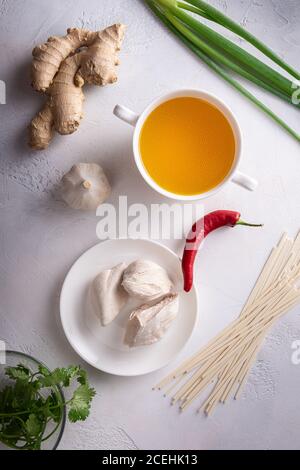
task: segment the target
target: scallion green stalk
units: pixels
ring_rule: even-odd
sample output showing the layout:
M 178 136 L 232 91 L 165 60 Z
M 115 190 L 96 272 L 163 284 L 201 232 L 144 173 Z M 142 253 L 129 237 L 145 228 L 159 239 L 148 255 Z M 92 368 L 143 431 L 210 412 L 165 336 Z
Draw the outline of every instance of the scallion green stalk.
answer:
M 180 8 L 175 0 L 159 0 L 159 2 L 166 6 L 166 12 L 169 12 L 189 28 L 208 46 L 213 46 L 215 50 L 207 53 L 214 58 L 214 53 L 218 55 L 218 60 L 222 63 L 228 59 L 240 66 L 240 71 L 243 70 L 249 74 L 252 74 L 255 78 L 258 78 L 269 86 L 269 90 L 278 96 L 277 90 L 290 98 L 290 103 L 292 105 L 293 83 L 285 77 L 240 47 L 205 25 L 198 21 L 190 15 L 187 14 Z M 218 50 L 224 52 L 219 55 Z M 245 77 L 244 73 L 240 74 Z
M 197 47 L 203 52 L 217 62 L 228 68 L 232 71 L 236 73 L 246 79 L 274 94 L 289 103 L 291 103 L 291 98 L 289 97 L 281 91 L 279 91 L 266 83 L 262 81 L 256 76 L 248 72 L 212 47 L 207 43 L 194 34 L 193 32 L 186 29 L 182 23 L 176 22 L 166 13 L 166 16 L 169 20 L 176 28 L 180 31 Z
M 241 37 L 251 44 L 287 72 L 292 76 L 298 80 L 300 80 L 300 73 L 297 71 L 284 61 L 275 53 L 257 38 L 230 18 L 212 6 L 202 0 L 184 0 L 184 2 L 180 2 L 181 6 L 185 3 L 192 5 L 195 7 L 192 11 L 210 20 L 215 22 Z M 166 3 L 173 4 L 177 2 L 174 0 L 166 0 Z
M 178 9 L 174 9 L 174 14 L 192 29 L 196 33 L 216 47 L 224 51 L 228 54 L 230 58 L 240 64 L 244 69 L 258 77 L 267 84 L 270 85 L 290 97 L 290 103 L 292 103 L 293 84 L 291 80 L 288 79 L 234 43 L 213 30 L 177 8 Z
M 161 8 L 161 3 L 166 3 L 173 0 L 145 0 L 151 9 L 170 30 L 191 50 L 207 65 L 226 81 L 267 115 L 300 143 L 300 135 L 289 126 L 269 108 L 260 101 L 242 85 L 234 79 L 216 62 L 212 59 L 198 47 L 189 38 L 192 33 L 189 29 L 180 23 L 176 18 L 172 18 L 172 22 L 166 17 L 166 11 Z M 180 26 L 181 31 L 176 27 Z

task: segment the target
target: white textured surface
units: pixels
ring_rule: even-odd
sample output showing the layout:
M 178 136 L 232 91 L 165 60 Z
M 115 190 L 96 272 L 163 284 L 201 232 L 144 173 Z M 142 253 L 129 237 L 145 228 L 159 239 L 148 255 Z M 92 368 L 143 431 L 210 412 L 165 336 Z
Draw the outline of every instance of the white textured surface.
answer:
M 131 154 L 131 130 L 112 116 L 113 106 L 118 102 L 140 111 L 154 96 L 179 87 L 199 87 L 216 94 L 233 108 L 244 130 L 244 151 L 242 169 L 260 180 L 260 187 L 253 195 L 233 185 L 205 203 L 205 210 L 228 208 L 240 210 L 246 219 L 265 223 L 264 231 L 253 231 L 242 228 L 212 235 L 198 260 L 201 326 L 183 356 L 190 354 L 237 315 L 270 249 L 285 228 L 293 235 L 300 227 L 299 219 L 300 173 L 299 146 L 270 121 L 211 73 L 168 34 L 139 0 L 51 0 L 0 0 L 1 49 L 0 54 L 0 78 L 6 81 L 8 90 L 7 105 L 1 106 L 0 171 L 0 335 L 10 346 L 33 354 L 53 367 L 80 361 L 64 338 L 59 321 L 58 303 L 61 284 L 69 267 L 81 253 L 96 242 L 96 217 L 67 209 L 55 194 L 56 183 L 75 161 L 96 161 L 102 164 L 114 186 L 111 202 L 116 202 L 119 194 L 128 194 L 130 201 L 147 203 L 163 201 L 145 185 L 134 166 Z M 291 364 L 291 342 L 300 338 L 300 308 L 288 314 L 268 337 L 240 401 L 219 408 L 210 420 L 195 414 L 192 409 L 180 416 L 160 394 L 151 392 L 151 387 L 166 371 L 139 378 L 119 378 L 100 373 L 87 366 L 91 380 L 98 391 L 91 418 L 84 424 L 68 425 L 60 448 L 95 449 L 243 449 L 298 448 L 300 417 L 299 398 L 300 368 Z M 33 46 L 46 40 L 49 35 L 62 34 L 70 25 L 97 29 L 116 21 L 123 21 L 129 26 L 121 58 L 120 79 L 116 86 L 89 90 L 85 106 L 86 116 L 79 131 L 74 136 L 57 138 L 47 151 L 39 153 L 30 152 L 25 145 L 25 128 L 42 100 L 29 87 L 28 68 Z M 300 68 L 300 4 L 298 0 L 216 0 L 211 1 L 261 38 L 296 67 Z M 267 101 L 299 131 L 297 112 L 268 96 Z M 180 252 L 182 243 L 169 246 Z

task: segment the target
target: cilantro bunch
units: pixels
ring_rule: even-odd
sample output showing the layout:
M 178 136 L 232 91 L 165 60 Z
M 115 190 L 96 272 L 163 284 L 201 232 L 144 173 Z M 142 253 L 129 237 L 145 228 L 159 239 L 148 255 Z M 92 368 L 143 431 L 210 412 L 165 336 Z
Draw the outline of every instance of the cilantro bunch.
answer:
M 95 390 L 89 386 L 86 372 L 79 366 L 71 366 L 64 368 L 58 368 L 51 372 L 45 366 L 39 366 L 38 371 L 33 372 L 23 364 L 19 364 L 15 367 L 6 367 L 5 374 L 11 380 L 0 392 L 0 441 L 10 448 L 29 450 L 41 450 L 42 443 L 51 437 L 60 426 L 64 413 L 64 408 L 68 406 L 68 418 L 72 422 L 86 419 L 90 411 L 91 402 L 95 394 Z M 70 399 L 66 401 L 63 400 L 59 387 L 63 389 L 70 387 L 74 381 L 77 385 Z

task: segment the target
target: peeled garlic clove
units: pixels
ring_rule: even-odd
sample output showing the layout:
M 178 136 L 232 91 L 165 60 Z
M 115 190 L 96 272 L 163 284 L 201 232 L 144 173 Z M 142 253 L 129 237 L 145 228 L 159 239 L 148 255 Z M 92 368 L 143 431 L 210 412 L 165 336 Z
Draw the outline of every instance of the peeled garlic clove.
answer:
M 153 262 L 140 259 L 130 264 L 124 272 L 122 285 L 129 295 L 136 297 L 144 301 L 151 301 L 157 299 L 170 292 L 173 286 L 165 269 Z
M 159 341 L 165 334 L 176 317 L 179 309 L 179 299 L 178 294 L 170 294 L 166 296 L 156 304 L 151 306 L 147 304 L 143 305 L 132 312 L 129 319 L 125 335 L 124 343 L 131 347 L 149 345 Z
M 125 304 L 128 298 L 128 294 L 122 287 L 121 282 L 124 270 L 126 267 L 126 263 L 122 263 L 110 269 L 100 272 L 93 281 L 90 287 L 90 299 L 91 305 L 95 314 L 100 320 L 103 327 L 113 321 Z
M 71 207 L 75 209 L 88 210 L 96 210 L 98 206 L 104 202 L 109 197 L 111 190 L 110 185 L 101 166 L 95 163 L 80 163 L 73 166 L 69 172 L 62 178 L 61 185 L 61 195 L 64 201 Z

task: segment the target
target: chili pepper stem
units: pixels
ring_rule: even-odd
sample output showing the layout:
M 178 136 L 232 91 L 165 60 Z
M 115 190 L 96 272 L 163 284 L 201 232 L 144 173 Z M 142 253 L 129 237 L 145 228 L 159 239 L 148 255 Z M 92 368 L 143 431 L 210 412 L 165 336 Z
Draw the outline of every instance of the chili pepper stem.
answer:
M 235 224 L 238 225 L 253 227 L 263 227 L 263 224 L 251 224 L 246 222 L 242 220 L 240 220 Z

